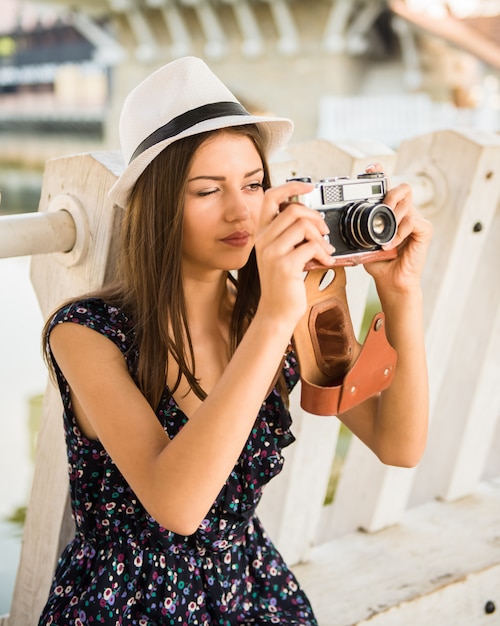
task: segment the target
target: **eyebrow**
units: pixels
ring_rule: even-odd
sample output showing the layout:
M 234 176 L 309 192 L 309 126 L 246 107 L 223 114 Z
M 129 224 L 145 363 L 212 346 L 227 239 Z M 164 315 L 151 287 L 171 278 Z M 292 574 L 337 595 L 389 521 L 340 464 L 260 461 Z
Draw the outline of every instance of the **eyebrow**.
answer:
M 187 183 L 199 180 L 206 180 L 221 181 L 225 181 L 226 177 L 222 176 L 210 175 L 201 175 L 188 179 Z M 261 172 L 264 172 L 263 168 L 259 167 L 259 168 L 244 174 L 244 178 L 247 178 Z

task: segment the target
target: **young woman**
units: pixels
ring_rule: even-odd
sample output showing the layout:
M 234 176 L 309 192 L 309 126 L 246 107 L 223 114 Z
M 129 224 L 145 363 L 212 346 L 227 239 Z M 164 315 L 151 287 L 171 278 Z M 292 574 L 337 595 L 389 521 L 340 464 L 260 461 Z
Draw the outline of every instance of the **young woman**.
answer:
M 110 192 L 115 202 L 126 208 L 116 281 L 98 294 L 64 305 L 48 322 L 45 331 L 46 355 L 62 394 L 76 535 L 61 557 L 40 625 L 120 624 L 139 625 L 316 624 L 311 605 L 254 515 L 263 487 L 282 468 L 282 448 L 293 441 L 286 398 L 299 377 L 296 357 L 287 349 L 295 327 L 307 307 L 302 271 L 312 262 L 333 266 L 332 249 L 324 237 L 328 230 L 320 214 L 288 199 L 312 189 L 307 183 L 291 182 L 271 189 L 266 158 L 270 152 L 286 142 L 293 127 L 288 120 L 250 116 L 200 59 L 184 58 L 163 67 L 140 84 L 126 99 L 119 126 L 127 166 Z M 409 466 L 417 463 L 424 449 L 427 424 L 427 388 L 422 326 L 420 277 L 431 228 L 413 208 L 409 188 L 400 185 L 385 196 L 398 218 L 398 258 L 366 266 L 374 277 L 387 320 L 388 337 L 398 353 L 398 368 L 391 388 L 339 417 L 386 463 Z

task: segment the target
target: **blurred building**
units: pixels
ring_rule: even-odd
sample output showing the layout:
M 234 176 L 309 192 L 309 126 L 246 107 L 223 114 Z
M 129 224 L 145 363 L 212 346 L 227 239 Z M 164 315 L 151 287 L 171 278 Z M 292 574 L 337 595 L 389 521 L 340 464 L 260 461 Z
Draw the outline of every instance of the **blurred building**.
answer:
M 117 149 L 117 117 L 124 95 L 146 75 L 167 61 L 190 53 L 202 57 L 250 109 L 291 117 L 296 123 L 295 141 L 321 136 L 332 140 L 373 139 L 395 146 L 410 133 L 431 131 L 437 126 L 470 125 L 492 130 L 498 128 L 498 71 L 500 67 L 500 2 L 496 0 L 313 0 L 304 3 L 297 0 L 88 0 L 78 6 L 67 0 L 52 0 L 49 6 L 42 0 L 3 0 L 0 40 L 0 160 L 35 155 L 36 148 L 42 157 L 100 147 Z
M 104 118 L 108 97 L 108 68 L 94 61 L 95 46 L 76 29 L 70 12 L 47 12 L 34 5 L 21 4 L 12 0 L 4 0 L 10 8 L 1 25 L 0 40 L 0 128 L 2 133 L 10 132 L 18 134 L 70 133 L 102 136 Z

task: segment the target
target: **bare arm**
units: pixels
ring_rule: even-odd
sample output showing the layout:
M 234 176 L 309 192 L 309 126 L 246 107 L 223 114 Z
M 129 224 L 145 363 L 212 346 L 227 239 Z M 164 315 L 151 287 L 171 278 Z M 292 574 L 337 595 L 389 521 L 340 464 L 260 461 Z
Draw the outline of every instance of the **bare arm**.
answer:
M 395 211 L 399 223 L 397 239 L 391 244 L 399 247 L 399 256 L 395 260 L 372 263 L 365 267 L 374 278 L 379 296 L 386 318 L 386 329 L 390 343 L 397 350 L 398 360 L 394 378 L 391 386 L 377 397 L 370 399 L 340 417 L 348 427 L 376 453 L 383 462 L 393 465 L 412 466 L 417 464 L 425 448 L 428 424 L 428 384 L 425 352 L 422 307 L 421 275 L 432 233 L 431 225 L 414 208 L 409 186 L 401 185 L 388 192 L 385 200 Z

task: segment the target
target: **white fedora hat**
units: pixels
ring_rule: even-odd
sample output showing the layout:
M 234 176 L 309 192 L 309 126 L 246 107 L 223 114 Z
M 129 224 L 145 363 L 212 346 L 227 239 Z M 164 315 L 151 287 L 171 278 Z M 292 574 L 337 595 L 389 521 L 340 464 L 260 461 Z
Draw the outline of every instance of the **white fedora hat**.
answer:
M 115 204 L 123 207 L 127 205 L 131 191 L 139 177 L 151 161 L 166 147 L 179 139 L 208 131 L 246 124 L 257 124 L 263 132 L 266 154 L 269 155 L 285 145 L 293 132 L 293 122 L 283 118 L 250 115 L 230 91 L 215 75 L 202 60 L 194 57 L 184 57 L 167 64 L 150 75 L 127 96 L 122 109 L 119 124 L 119 130 L 122 152 L 125 163 L 125 169 L 110 190 L 109 195 Z

